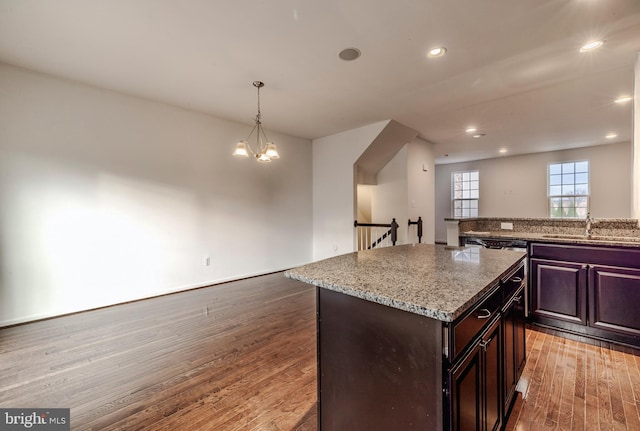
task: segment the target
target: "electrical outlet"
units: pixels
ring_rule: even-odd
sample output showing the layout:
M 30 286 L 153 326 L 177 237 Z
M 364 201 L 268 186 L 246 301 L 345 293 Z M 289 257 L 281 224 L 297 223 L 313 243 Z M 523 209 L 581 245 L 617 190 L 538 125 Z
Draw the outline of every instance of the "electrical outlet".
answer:
M 211 262 L 211 260 L 209 256 L 206 256 L 203 260 L 204 266 L 210 266 Z
M 513 223 L 509 222 L 501 222 L 501 229 L 506 230 L 513 230 Z

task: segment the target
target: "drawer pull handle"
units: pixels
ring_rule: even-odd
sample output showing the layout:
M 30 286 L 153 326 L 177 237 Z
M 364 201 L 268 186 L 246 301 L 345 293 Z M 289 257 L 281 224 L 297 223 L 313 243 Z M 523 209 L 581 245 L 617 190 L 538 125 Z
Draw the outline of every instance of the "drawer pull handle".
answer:
M 515 283 L 521 283 L 523 279 L 520 277 L 514 277 L 509 280 Z
M 493 339 L 492 337 L 491 339 L 484 341 L 484 340 L 479 343 L 479 346 L 486 352 Z
M 479 310 L 478 309 L 477 318 L 480 319 L 486 319 L 490 317 L 491 316 L 491 312 L 488 309 L 484 308 Z
M 517 296 L 513 298 L 513 302 L 518 303 L 516 304 L 520 304 L 522 299 L 522 296 Z

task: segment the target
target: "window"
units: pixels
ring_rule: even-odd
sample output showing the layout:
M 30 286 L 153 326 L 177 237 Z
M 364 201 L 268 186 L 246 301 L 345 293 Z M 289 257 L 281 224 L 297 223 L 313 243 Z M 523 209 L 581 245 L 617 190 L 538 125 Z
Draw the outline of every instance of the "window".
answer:
M 459 218 L 478 217 L 479 183 L 479 171 L 468 171 L 466 172 L 453 172 L 452 177 L 453 203 L 453 218 Z
M 548 172 L 548 185 L 549 211 L 550 217 L 561 218 L 585 218 L 587 214 L 589 206 L 589 161 L 579 161 L 577 162 L 571 162 L 550 164 Z

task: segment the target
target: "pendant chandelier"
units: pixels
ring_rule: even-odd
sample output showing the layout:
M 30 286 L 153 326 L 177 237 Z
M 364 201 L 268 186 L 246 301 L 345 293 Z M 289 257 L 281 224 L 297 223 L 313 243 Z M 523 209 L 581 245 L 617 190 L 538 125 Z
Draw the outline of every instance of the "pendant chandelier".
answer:
M 246 140 L 242 140 L 237 143 L 233 155 L 239 157 L 249 157 L 250 154 L 254 156 L 257 161 L 262 162 L 270 162 L 274 159 L 280 158 L 279 156 L 276 145 L 268 140 L 262 127 L 260 105 L 260 90 L 265 84 L 260 81 L 254 81 L 253 84 L 257 89 L 258 97 L 257 110 L 257 114 L 255 118 L 255 124 Z M 254 152 L 249 141 L 255 130 L 256 134 L 256 147 Z

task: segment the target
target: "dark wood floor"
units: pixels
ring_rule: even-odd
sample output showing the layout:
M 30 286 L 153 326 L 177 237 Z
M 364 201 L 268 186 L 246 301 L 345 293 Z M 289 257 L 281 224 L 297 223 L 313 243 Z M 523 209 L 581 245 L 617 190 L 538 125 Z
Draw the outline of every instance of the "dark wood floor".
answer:
M 315 310 L 315 291 L 309 286 L 283 278 L 281 273 L 196 290 L 18 326 L 0 330 L 0 407 L 70 407 L 72 430 L 315 430 L 316 370 Z
M 0 329 L 0 407 L 70 407 L 73 430 L 243 430 L 316 431 L 316 377 L 315 290 L 309 286 L 286 279 L 280 273 L 8 328 Z M 507 430 L 640 430 L 640 355 L 630 349 L 587 344 L 558 337 L 553 331 L 528 328 L 527 333 L 528 362 L 518 388 L 520 392 L 507 426 Z
M 520 393 L 515 404 L 506 429 L 520 431 L 533 430 L 640 430 L 640 351 L 607 343 L 576 341 L 558 336 L 558 332 L 541 328 L 528 328 L 527 333 L 527 363 L 517 389 Z

